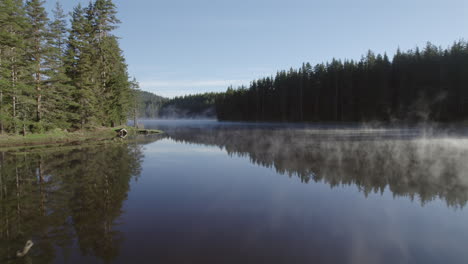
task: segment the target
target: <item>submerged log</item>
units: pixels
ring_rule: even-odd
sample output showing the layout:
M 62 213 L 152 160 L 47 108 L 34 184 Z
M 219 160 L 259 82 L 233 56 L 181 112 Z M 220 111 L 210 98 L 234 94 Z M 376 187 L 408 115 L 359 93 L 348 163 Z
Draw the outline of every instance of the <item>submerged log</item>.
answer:
M 162 132 L 158 130 L 146 129 L 139 129 L 136 131 L 140 134 L 158 134 Z
M 25 246 L 22 251 L 18 250 L 16 256 L 19 257 L 24 257 L 29 251 L 34 244 L 31 240 L 28 240 L 25 245 Z

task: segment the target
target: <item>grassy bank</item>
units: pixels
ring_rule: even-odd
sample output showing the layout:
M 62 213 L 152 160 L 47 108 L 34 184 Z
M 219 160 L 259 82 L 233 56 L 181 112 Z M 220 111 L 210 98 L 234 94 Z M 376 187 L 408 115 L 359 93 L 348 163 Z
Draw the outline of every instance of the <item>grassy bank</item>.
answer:
M 40 134 L 29 134 L 25 136 L 19 135 L 0 135 L 0 150 L 12 149 L 26 147 L 36 147 L 54 145 L 77 144 L 95 141 L 102 141 L 115 139 L 117 135 L 116 130 L 124 127 L 128 132 L 130 136 L 138 133 L 147 134 L 153 134 L 162 133 L 162 131 L 156 130 L 141 130 L 126 126 L 119 126 L 121 127 L 107 128 L 108 127 L 97 128 L 90 130 L 83 130 L 72 132 L 68 132 L 61 130 L 55 130 Z

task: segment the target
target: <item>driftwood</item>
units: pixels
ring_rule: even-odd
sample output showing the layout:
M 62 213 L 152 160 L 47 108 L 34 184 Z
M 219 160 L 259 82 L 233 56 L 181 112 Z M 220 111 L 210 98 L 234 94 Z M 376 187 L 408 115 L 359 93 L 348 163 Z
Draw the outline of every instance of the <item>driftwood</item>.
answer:
M 151 129 L 137 129 L 134 131 L 138 134 L 142 134 L 146 135 L 151 134 L 160 134 L 161 132 L 162 131 Z M 115 130 L 117 134 L 117 137 L 122 138 L 126 138 L 129 133 L 128 132 L 125 128 L 123 128 Z
M 28 240 L 25 245 L 22 251 L 18 250 L 16 256 L 19 257 L 24 257 L 29 251 L 34 244 L 31 240 Z

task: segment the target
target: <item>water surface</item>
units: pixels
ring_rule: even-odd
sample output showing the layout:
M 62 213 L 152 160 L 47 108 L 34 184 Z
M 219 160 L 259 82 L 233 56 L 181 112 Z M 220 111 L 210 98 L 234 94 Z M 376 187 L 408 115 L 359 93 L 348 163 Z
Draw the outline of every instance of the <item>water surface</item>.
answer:
M 378 129 L 358 126 L 220 123 L 212 121 L 145 121 L 145 127 L 166 130 L 166 135 L 141 137 L 123 143 L 54 149 L 46 151 L 25 153 L 0 153 L 0 263 L 468 263 L 468 214 L 465 207 L 468 199 L 468 139 L 461 130 L 444 131 L 417 127 L 401 129 L 392 128 Z M 14 257 L 29 238 L 36 243 L 26 257 L 19 259 Z

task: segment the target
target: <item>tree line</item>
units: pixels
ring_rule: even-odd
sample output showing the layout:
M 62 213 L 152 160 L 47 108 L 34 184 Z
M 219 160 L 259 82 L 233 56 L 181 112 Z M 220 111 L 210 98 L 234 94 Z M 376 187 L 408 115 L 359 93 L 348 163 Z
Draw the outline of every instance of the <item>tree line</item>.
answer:
M 143 91 L 138 91 L 136 107 L 138 113 L 136 115 L 141 118 L 216 118 L 215 103 L 216 99 L 221 93 L 208 93 L 178 96 L 171 99 L 159 96 L 149 92 Z
M 215 106 L 215 102 L 216 98 L 220 94 L 211 92 L 209 93 L 198 94 L 179 96 L 171 99 L 165 102 L 162 107 L 160 111 L 160 116 L 164 118 L 216 118 Z
M 160 117 L 160 111 L 162 107 L 169 99 L 152 93 L 150 92 L 138 90 L 136 97 L 136 113 L 135 113 L 138 118 L 143 118 L 152 119 Z
M 85 7 L 78 4 L 71 13 L 70 23 L 67 23 L 67 15 L 58 2 L 53 12 L 53 17 L 49 19 L 42 0 L 0 0 L 0 133 L 25 134 L 29 132 L 39 133 L 56 128 L 65 129 L 80 129 L 98 126 L 113 126 L 126 120 L 132 100 L 132 82 L 130 82 L 124 57 L 118 43 L 118 39 L 113 33 L 120 21 L 116 18 L 117 10 L 112 0 L 95 0 Z
M 444 122 L 465 120 L 468 116 L 468 42 L 459 41 L 444 49 L 429 43 L 422 49 L 418 48 L 404 52 L 399 49 L 391 60 L 386 54 L 376 54 L 370 51 L 358 61 L 334 59 L 330 62 L 318 64 L 313 66 L 309 63 L 303 64 L 301 68 L 277 72 L 276 76 L 263 78 L 254 81 L 248 86 L 241 86 L 236 89 L 229 87 L 226 92 L 217 97 L 216 104 L 217 116 L 219 120 L 260 121 L 291 121 L 295 122 L 308 121 L 343 122 L 380 121 L 437 121 Z

